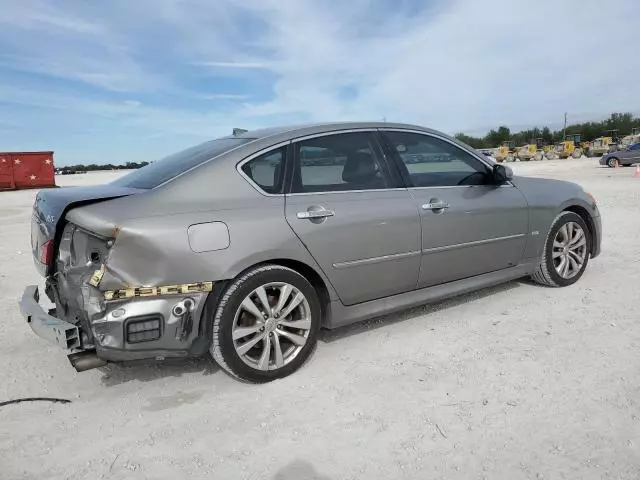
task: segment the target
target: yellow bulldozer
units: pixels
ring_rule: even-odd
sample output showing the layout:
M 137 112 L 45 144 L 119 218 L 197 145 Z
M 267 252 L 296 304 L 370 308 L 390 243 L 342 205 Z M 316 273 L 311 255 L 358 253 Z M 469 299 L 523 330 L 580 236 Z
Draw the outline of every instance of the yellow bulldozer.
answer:
M 640 143 L 640 128 L 633 128 L 631 134 L 624 137 L 621 140 L 619 147 L 620 150 L 626 150 L 630 146 L 636 143 Z
M 495 154 L 495 158 L 497 162 L 511 162 L 515 161 L 516 157 L 516 153 L 515 142 L 513 140 L 509 141 L 503 142 L 501 146 L 497 148 Z
M 574 134 L 572 135 L 566 135 L 563 141 L 556 144 L 555 152 L 559 158 L 563 159 L 567 159 L 569 157 L 576 158 L 580 158 L 582 155 L 584 146 L 581 142 L 581 134 Z
M 605 154 L 610 152 L 612 148 L 615 148 L 616 143 L 612 136 L 602 136 L 597 138 L 590 142 L 588 152 L 588 156 L 601 156 Z
M 533 160 L 538 161 L 544 158 L 543 144 L 541 136 L 540 138 L 532 139 L 529 144 L 522 146 L 517 149 L 516 154 L 517 158 L 521 161 L 528 161 Z

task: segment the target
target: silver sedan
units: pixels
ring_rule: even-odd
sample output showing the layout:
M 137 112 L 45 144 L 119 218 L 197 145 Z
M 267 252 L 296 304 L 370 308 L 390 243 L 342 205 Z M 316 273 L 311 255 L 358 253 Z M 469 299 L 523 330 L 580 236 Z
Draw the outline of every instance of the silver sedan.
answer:
M 595 200 L 578 185 L 562 181 L 514 177 L 509 167 L 489 161 L 482 154 L 440 132 L 412 125 L 381 123 L 337 123 L 242 131 L 179 152 L 103 186 L 40 191 L 34 204 L 31 241 L 36 266 L 46 279 L 45 293 L 56 309 L 43 311 L 37 286 L 27 286 L 19 307 L 35 333 L 66 349 L 72 364 L 80 371 L 113 362 L 211 355 L 225 370 L 246 381 L 263 382 L 286 376 L 300 367 L 313 351 L 320 328 L 332 329 L 375 316 L 526 276 L 546 286 L 563 287 L 575 283 L 600 251 L 601 223 Z

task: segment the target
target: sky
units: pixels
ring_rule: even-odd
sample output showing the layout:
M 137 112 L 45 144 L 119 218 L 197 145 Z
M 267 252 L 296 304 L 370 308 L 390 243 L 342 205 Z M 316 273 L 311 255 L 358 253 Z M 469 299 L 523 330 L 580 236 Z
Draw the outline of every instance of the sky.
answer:
M 640 112 L 640 66 L 637 43 L 640 1 L 634 0 L 243 0 L 0 0 L 0 151 L 55 150 L 56 165 L 154 160 L 208 139 L 230 134 L 233 127 L 248 128 L 319 121 L 384 120 L 419 124 L 450 133 L 484 134 L 490 128 L 505 124 L 516 130 L 538 125 L 561 126 L 566 111 L 571 122 L 599 119 L 614 111 Z

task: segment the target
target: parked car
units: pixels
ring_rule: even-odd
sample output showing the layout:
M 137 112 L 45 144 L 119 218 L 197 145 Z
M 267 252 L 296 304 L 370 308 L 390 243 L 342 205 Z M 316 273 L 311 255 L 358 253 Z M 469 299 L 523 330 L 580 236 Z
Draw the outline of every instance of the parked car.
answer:
M 640 162 L 640 143 L 635 143 L 627 148 L 627 150 L 610 152 L 602 156 L 599 161 L 600 165 L 605 165 L 612 168 L 616 167 L 617 165 L 624 166 L 629 166 Z
M 45 293 L 56 307 L 46 312 L 39 304 L 38 286 L 27 286 L 19 305 L 34 332 L 70 351 L 70 362 L 80 371 L 113 362 L 211 355 L 218 364 L 232 374 L 248 381 L 263 382 L 286 376 L 299 368 L 313 351 L 320 328 L 332 329 L 375 316 L 527 276 L 546 286 L 570 286 L 582 276 L 590 259 L 600 253 L 601 219 L 595 200 L 575 183 L 513 176 L 509 167 L 488 161 L 484 155 L 437 131 L 411 125 L 383 123 L 338 123 L 251 131 L 213 140 L 160 160 L 103 186 L 63 188 L 39 193 L 34 204 L 31 239 L 36 267 L 46 279 Z M 319 152 L 339 158 L 341 162 L 304 163 Z M 401 152 L 425 153 L 424 162 L 412 163 Z

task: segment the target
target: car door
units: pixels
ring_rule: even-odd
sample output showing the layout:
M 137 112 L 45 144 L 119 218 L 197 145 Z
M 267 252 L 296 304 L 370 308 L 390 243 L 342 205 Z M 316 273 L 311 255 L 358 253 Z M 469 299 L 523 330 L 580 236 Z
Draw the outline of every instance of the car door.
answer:
M 418 286 L 422 288 L 496 271 L 517 265 L 522 260 L 528 231 L 528 204 L 520 191 L 509 183 L 501 186 L 493 185 L 491 167 L 477 156 L 445 138 L 421 132 L 394 130 L 382 131 L 389 153 L 393 156 L 420 213 L 422 237 L 421 246 L 421 264 Z
M 293 142 L 294 159 L 290 190 L 285 199 L 285 215 L 288 223 L 330 280 L 343 303 L 350 305 L 415 289 L 418 277 L 420 248 L 420 219 L 408 190 L 400 187 L 397 172 L 393 176 L 379 146 L 375 131 L 348 131 L 303 138 Z
M 640 161 L 640 143 L 637 143 L 630 146 L 626 152 L 623 152 L 624 163 L 636 163 Z

